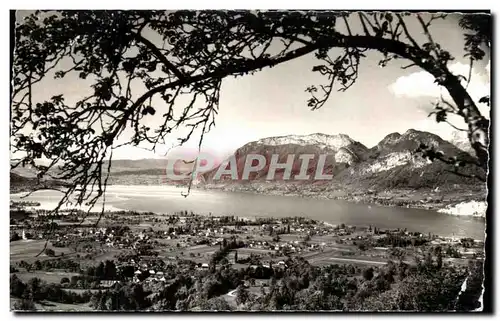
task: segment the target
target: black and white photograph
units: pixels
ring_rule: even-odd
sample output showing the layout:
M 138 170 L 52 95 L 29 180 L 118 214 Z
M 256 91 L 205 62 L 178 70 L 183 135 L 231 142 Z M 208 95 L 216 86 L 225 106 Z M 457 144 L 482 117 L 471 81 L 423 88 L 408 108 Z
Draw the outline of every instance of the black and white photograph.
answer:
M 10 310 L 16 314 L 28 312 L 344 312 L 487 312 L 488 281 L 485 268 L 491 257 L 487 230 L 491 223 L 491 83 L 493 23 L 491 11 L 219 10 L 190 10 L 10 10 L 10 209 L 9 214 Z

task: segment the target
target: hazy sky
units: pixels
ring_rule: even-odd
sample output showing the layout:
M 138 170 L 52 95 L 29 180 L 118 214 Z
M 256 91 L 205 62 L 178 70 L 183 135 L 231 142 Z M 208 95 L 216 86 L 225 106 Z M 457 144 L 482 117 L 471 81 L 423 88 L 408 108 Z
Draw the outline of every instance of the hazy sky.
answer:
M 312 111 L 307 107 L 308 94 L 304 89 L 310 85 L 323 83 L 321 77 L 311 71 L 312 67 L 319 63 L 312 54 L 259 72 L 252 76 L 224 79 L 221 92 L 219 113 L 216 119 L 216 127 L 205 136 L 204 147 L 206 151 L 222 155 L 226 155 L 248 142 L 265 137 L 292 134 L 304 134 L 318 133 L 332 134 L 343 133 L 371 148 L 386 135 L 393 132 L 403 132 L 410 128 L 429 131 L 440 135 L 446 139 L 451 135 L 451 128 L 446 124 L 438 124 L 427 116 L 431 108 L 431 103 L 439 97 L 440 89 L 434 84 L 431 76 L 417 67 L 402 70 L 400 67 L 410 63 L 403 60 L 392 61 L 385 69 L 378 66 L 378 62 L 382 56 L 375 52 L 367 52 L 367 57 L 361 62 L 358 81 L 347 92 L 334 92 L 327 103 L 320 110 Z M 436 21 L 431 28 L 434 40 L 449 51 L 457 59 L 449 64 L 454 73 L 468 74 L 468 61 L 463 56 L 463 32 L 458 26 L 458 15 L 449 15 L 445 21 Z M 489 54 L 485 60 L 475 66 L 468 89 L 475 100 L 489 93 Z M 66 97 L 80 97 L 90 89 L 79 82 L 65 79 L 64 81 L 49 81 L 44 89 L 44 95 L 51 93 L 64 93 Z M 114 152 L 114 158 L 127 158 L 131 159 L 160 157 L 148 151 L 134 147 L 124 147 Z M 409 18 L 408 23 L 410 29 L 419 43 L 426 42 L 415 19 Z M 198 143 L 196 139 L 186 144 L 185 149 L 194 149 Z M 465 127 L 463 123 L 455 122 L 459 126 Z

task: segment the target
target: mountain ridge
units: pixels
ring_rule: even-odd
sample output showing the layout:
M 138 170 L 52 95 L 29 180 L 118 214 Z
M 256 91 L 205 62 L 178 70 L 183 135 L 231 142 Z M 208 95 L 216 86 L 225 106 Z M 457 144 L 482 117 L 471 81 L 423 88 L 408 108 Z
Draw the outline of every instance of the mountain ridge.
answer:
M 333 183 L 349 187 L 372 188 L 391 188 L 394 182 L 401 186 L 408 183 L 411 188 L 433 187 L 448 183 L 471 184 L 471 180 L 464 178 L 457 178 L 455 174 L 445 172 L 447 165 L 435 161 L 434 165 L 412 153 L 421 142 L 443 151 L 444 155 L 457 156 L 471 160 L 475 158 L 436 134 L 410 129 L 403 133 L 394 132 L 387 135 L 376 145 L 370 148 L 342 133 L 332 135 L 321 133 L 265 137 L 245 144 L 236 150 L 233 156 L 237 158 L 238 176 L 240 180 L 246 154 L 254 154 L 265 155 L 267 163 L 263 170 L 251 174 L 250 181 L 260 180 L 266 181 L 269 168 L 270 154 L 277 154 L 279 163 L 286 163 L 288 155 L 312 154 L 315 158 L 310 161 L 307 173 L 313 176 L 316 169 L 318 156 L 322 154 L 328 154 L 323 173 L 334 175 Z M 165 178 L 168 159 L 146 159 L 136 160 L 113 160 L 112 170 L 110 180 L 110 184 L 148 184 L 169 183 Z M 201 183 L 213 184 L 213 177 L 220 165 L 201 175 Z M 182 172 L 190 172 L 193 165 L 177 162 L 176 168 Z M 14 170 L 17 175 L 28 177 L 36 176 L 28 169 Z M 293 165 L 292 178 L 299 173 L 301 162 L 297 158 Z M 276 170 L 276 180 L 283 180 L 283 170 Z M 304 184 L 317 184 L 312 177 Z M 473 168 L 465 168 L 468 173 L 475 173 Z M 231 183 L 227 176 L 222 183 Z M 238 183 L 249 183 L 241 181 Z
M 478 184 L 473 179 L 462 177 L 448 171 L 449 165 L 439 162 L 430 162 L 415 153 L 420 144 L 425 144 L 432 147 L 448 156 L 456 156 L 466 160 L 473 161 L 474 157 L 448 142 L 444 140 L 438 135 L 413 129 L 409 129 L 402 134 L 396 132 L 388 134 L 374 147 L 368 148 L 345 134 L 331 135 L 324 134 L 296 135 L 269 137 L 245 144 L 232 155 L 236 158 L 238 170 L 238 182 L 230 182 L 234 184 L 247 184 L 252 181 L 265 181 L 269 168 L 268 164 L 261 170 L 249 177 L 248 181 L 241 181 L 241 169 L 246 155 L 254 153 L 264 155 L 276 154 L 280 163 L 286 162 L 286 156 L 300 152 L 317 156 L 322 153 L 332 153 L 331 162 L 325 168 L 324 174 L 330 174 L 334 176 L 331 182 L 318 182 L 313 179 L 307 183 L 334 184 L 348 186 L 352 188 L 377 189 L 403 187 L 406 183 L 409 188 L 435 188 L 439 186 L 450 184 Z M 203 181 L 208 184 L 221 184 L 213 179 L 219 168 L 217 167 L 203 174 Z M 468 174 L 476 174 L 477 169 L 465 166 L 463 170 Z M 317 162 L 312 161 L 307 170 L 308 174 L 314 172 Z M 292 176 L 298 174 L 297 170 L 301 166 L 295 161 L 293 165 Z M 283 177 L 278 175 L 275 179 L 279 180 Z M 230 181 L 222 179 L 222 183 Z

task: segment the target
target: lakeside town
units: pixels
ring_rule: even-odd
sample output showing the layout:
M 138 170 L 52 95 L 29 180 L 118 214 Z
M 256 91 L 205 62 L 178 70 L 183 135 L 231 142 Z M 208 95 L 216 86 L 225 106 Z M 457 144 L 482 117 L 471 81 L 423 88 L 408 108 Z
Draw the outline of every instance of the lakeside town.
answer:
M 417 273 L 432 266 L 438 271 L 449 270 L 457 274 L 453 280 L 457 298 L 472 266 L 481 265 L 484 259 L 484 241 L 470 238 L 448 238 L 402 229 L 383 230 L 373 226 L 332 225 L 302 217 L 276 218 L 247 218 L 235 216 L 200 215 L 186 211 L 168 214 L 125 212 L 90 213 L 69 211 L 59 213 L 56 217 L 49 211 L 28 209 L 40 204 L 26 202 L 11 204 L 11 256 L 11 304 L 18 308 L 52 310 L 121 310 L 131 308 L 122 302 L 109 301 L 106 296 L 126 288 L 141 289 L 141 309 L 202 310 L 212 301 L 220 305 L 219 310 L 253 310 L 259 304 L 271 304 L 263 301 L 276 288 L 277 280 L 284 281 L 297 266 L 315 271 L 307 278 L 314 278 L 318 272 L 333 267 L 345 269 L 346 282 L 356 283 L 357 291 L 378 276 L 401 269 L 403 274 Z M 205 289 L 203 298 L 187 295 L 165 302 L 156 298 L 185 277 L 191 278 L 187 284 L 194 288 L 197 279 L 200 287 L 206 286 L 204 279 L 219 276 L 212 289 Z M 356 309 L 359 298 L 351 302 L 336 303 L 336 309 Z M 238 277 L 221 283 L 222 271 L 234 273 Z M 396 285 L 380 285 L 382 295 Z M 405 278 L 392 278 L 392 283 L 404 282 Z M 296 309 L 307 308 L 307 304 L 292 306 Z M 286 306 L 278 304 L 275 309 L 286 309 Z M 29 292 L 41 290 L 44 294 Z

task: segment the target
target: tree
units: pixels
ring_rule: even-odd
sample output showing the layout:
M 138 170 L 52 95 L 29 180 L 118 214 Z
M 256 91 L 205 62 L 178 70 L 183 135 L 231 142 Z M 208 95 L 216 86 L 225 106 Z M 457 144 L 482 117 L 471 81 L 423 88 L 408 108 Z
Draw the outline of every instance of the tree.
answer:
M 221 297 L 217 297 L 211 299 L 207 301 L 203 301 L 199 306 L 199 309 L 203 311 L 228 311 L 232 310 L 230 305 L 222 298 Z
M 36 301 L 40 299 L 40 294 L 42 286 L 42 281 L 38 278 L 34 277 L 36 278 L 32 278 L 27 282 L 27 286 L 26 289 L 28 293 L 28 295 L 27 299 L 30 299 Z
M 42 269 L 42 265 L 40 261 L 38 260 L 37 259 L 34 263 L 34 269 L 36 270 L 40 270 Z
M 23 281 L 19 279 L 16 274 L 12 274 L 10 278 L 10 295 L 14 296 L 15 297 L 21 298 L 26 288 L 26 284 L 22 282 Z
M 32 311 L 36 310 L 36 308 L 34 302 L 31 300 L 21 299 L 23 300 L 17 301 L 14 305 L 14 310 L 17 311 Z
M 470 311 L 481 307 L 481 303 L 479 301 L 480 296 L 482 295 L 484 278 L 483 271 L 483 262 L 479 261 L 470 261 L 469 264 L 469 275 L 465 282 L 467 282 L 465 290 L 460 292 L 458 299 L 456 303 L 456 309 L 459 311 Z
M 363 271 L 363 276 L 365 280 L 369 281 L 373 278 L 374 274 L 374 269 L 371 267 L 368 268 L 364 270 Z
M 248 301 L 249 297 L 249 293 L 247 289 L 242 285 L 239 285 L 236 291 L 236 302 L 238 305 L 243 304 L 244 304 Z
M 223 266 L 227 265 L 229 264 L 229 260 L 225 257 L 224 257 L 218 262 Z
M 117 273 L 116 268 L 114 261 L 112 261 L 106 260 L 105 263 L 103 273 L 104 278 L 111 279 L 117 278 L 116 277 Z
M 367 246 L 366 242 L 360 242 L 359 244 L 358 242 L 358 247 L 361 251 L 365 251 L 367 250 Z
M 477 157 L 471 160 L 451 159 L 427 146 L 421 146 L 422 154 L 432 160 L 441 160 L 459 169 L 464 162 L 475 164 L 487 173 L 490 122 L 479 111 L 477 103 L 490 103 L 487 96 L 476 103 L 469 94 L 461 76 L 453 74 L 447 64 L 454 59 L 449 52 L 433 39 L 430 27 L 435 20 L 447 18 L 445 14 L 416 14 L 381 12 L 341 12 L 293 11 L 266 12 L 258 11 L 79 11 L 37 12 L 25 18 L 15 29 L 16 46 L 13 63 L 11 139 L 12 151 L 22 155 L 12 167 L 32 165 L 39 178 L 48 177 L 72 182 L 55 210 L 57 210 L 75 194 L 77 204 L 87 203 L 92 208 L 105 191 L 114 149 L 121 138 L 128 145 L 142 145 L 153 150 L 177 129 L 185 129 L 186 134 L 179 138 L 179 144 L 186 143 L 196 131 L 200 133 L 200 147 L 204 136 L 215 123 L 222 80 L 227 77 L 240 77 L 314 53 L 319 63 L 311 70 L 324 76 L 326 83 L 319 86 L 311 85 L 306 90 L 311 96 L 306 105 L 314 110 L 321 108 L 335 90 L 345 91 L 356 83 L 359 66 L 369 51 L 381 53 L 380 67 L 396 59 L 409 60 L 409 67 L 418 67 L 432 75 L 438 85 L 447 90 L 454 102 L 436 104 L 434 114 L 437 122 L 445 122 L 447 114 L 457 114 L 467 125 L 468 138 Z M 490 46 L 490 15 L 466 15 L 459 23 L 464 29 L 465 48 L 471 63 L 485 58 L 484 45 Z M 48 77 L 64 78 L 77 77 L 90 93 L 68 102 L 63 92 L 45 101 L 34 101 L 33 94 L 40 82 Z M 412 19 L 426 39 L 419 44 L 408 28 L 408 24 Z M 143 121 L 152 117 L 163 119 L 156 129 L 146 126 Z M 41 158 L 49 159 L 49 165 L 41 165 L 35 161 Z M 123 136 L 126 126 L 134 130 L 130 137 Z M 30 135 L 23 133 L 24 128 L 30 128 Z M 485 175 L 474 175 L 484 181 Z M 153 33 L 154 37 L 147 36 L 145 31 Z M 185 108 L 175 108 L 185 102 Z
M 104 263 L 102 262 L 100 262 L 96 268 L 94 272 L 95 273 L 95 277 L 98 278 L 102 279 L 104 277 L 105 267 Z
M 122 277 L 126 277 L 130 278 L 134 276 L 135 269 L 134 266 L 130 265 L 126 265 L 121 268 L 120 275 Z
M 433 263 L 432 253 L 431 252 L 427 252 L 425 255 L 425 266 L 429 268 L 430 267 L 432 267 Z
M 13 232 L 11 235 L 10 240 L 11 242 L 14 241 L 20 240 L 21 238 L 17 232 Z
M 75 276 L 71 276 L 70 283 L 72 286 L 76 286 L 77 283 L 79 279 L 78 276 L 74 275 Z
M 441 268 L 443 264 L 443 256 L 442 249 L 439 245 L 435 250 L 436 258 L 436 264 L 438 269 L 442 269 Z

